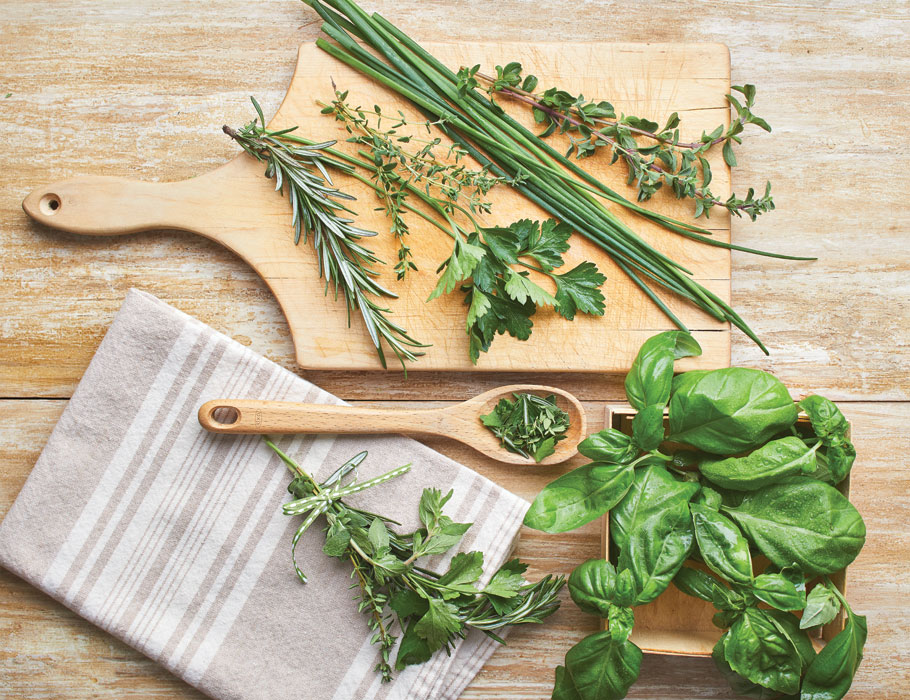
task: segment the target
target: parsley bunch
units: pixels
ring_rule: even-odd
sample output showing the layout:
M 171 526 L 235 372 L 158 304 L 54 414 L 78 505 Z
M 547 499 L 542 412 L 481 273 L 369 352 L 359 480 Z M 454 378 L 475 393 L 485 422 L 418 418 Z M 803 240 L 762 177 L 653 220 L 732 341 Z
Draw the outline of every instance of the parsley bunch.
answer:
M 456 523 L 442 511 L 452 495 L 433 488 L 424 489 L 417 509 L 422 526 L 412 533 L 399 533 L 388 526 L 400 524 L 390 518 L 349 506 L 342 498 L 381 484 L 409 471 L 409 464 L 364 482 L 345 482 L 368 455 L 361 451 L 320 484 L 267 438 L 265 442 L 282 460 L 294 476 L 288 488 L 296 499 L 283 505 L 284 514 L 305 516 L 293 539 L 292 555 L 301 536 L 322 514 L 326 521 L 324 554 L 351 562 L 354 587 L 359 589 L 359 610 L 368 616 L 373 642 L 381 648 L 381 660 L 376 669 L 384 681 L 392 680 L 393 671 L 428 661 L 440 648 L 449 651 L 454 643 L 475 628 L 504 644 L 495 631 L 514 624 L 539 623 L 559 607 L 558 593 L 565 583 L 564 577 L 547 576 L 532 585 L 522 578 L 528 566 L 515 559 L 504 564 L 484 584 L 483 551 L 460 552 L 452 558 L 447 571 L 441 574 L 417 565 L 422 557 L 445 554 L 457 546 L 472 523 Z M 295 571 L 305 584 L 306 578 L 293 555 Z
M 568 272 L 557 274 L 553 271 L 564 264 L 562 256 L 569 248 L 570 226 L 551 219 L 540 222 L 522 219 L 506 227 L 492 227 L 479 229 L 463 240 L 457 237 L 453 253 L 440 267 L 443 272 L 429 300 L 458 288 L 465 293 L 465 303 L 468 307 L 466 329 L 470 339 L 469 354 L 475 365 L 481 351 L 488 351 L 496 334 L 508 333 L 519 340 L 528 340 L 533 324 L 531 317 L 541 305 L 550 306 L 566 319 L 572 320 L 577 312 L 600 316 L 604 314 L 604 297 L 600 289 L 606 279 L 591 262 L 583 262 Z M 551 278 L 555 285 L 555 294 L 550 293 L 530 278 L 529 269 Z
M 555 444 L 566 437 L 565 433 L 569 426 L 569 414 L 557 406 L 555 396 L 551 394 L 545 398 L 529 393 L 514 393 L 514 401 L 505 398 L 501 399 L 491 413 L 480 416 L 481 422 L 491 430 L 501 441 L 501 445 L 509 451 L 539 462 L 546 457 L 554 453 Z

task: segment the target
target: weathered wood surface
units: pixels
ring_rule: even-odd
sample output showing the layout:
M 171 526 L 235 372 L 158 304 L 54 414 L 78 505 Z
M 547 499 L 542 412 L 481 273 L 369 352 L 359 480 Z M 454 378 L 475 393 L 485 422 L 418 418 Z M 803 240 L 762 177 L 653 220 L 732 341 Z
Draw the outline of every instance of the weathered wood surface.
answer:
M 910 684 L 910 665 L 906 653 L 906 638 L 910 623 L 910 587 L 903 570 L 910 543 L 910 470 L 900 467 L 898 459 L 910 446 L 898 428 L 910 414 L 905 403 L 843 403 L 852 425 L 859 457 L 851 478 L 851 498 L 864 517 L 868 530 L 867 545 L 850 570 L 849 592 L 854 609 L 868 616 L 869 636 L 864 660 L 850 697 L 874 699 L 902 698 Z M 151 662 L 18 579 L 0 569 L 0 687 L 8 688 L 8 697 L 200 697 Z M 597 622 L 568 603 L 544 627 L 513 630 L 507 648 L 499 649 L 463 697 L 468 698 L 500 698 L 514 700 L 549 697 L 553 668 L 575 641 L 596 628 Z M 0 513 L 8 510 L 66 402 L 61 400 L 3 400 L 0 409 Z M 646 657 L 641 678 L 629 697 L 662 698 L 729 697 L 729 690 L 708 659 Z M 550 571 L 568 573 L 580 562 L 600 553 L 600 523 L 594 522 L 575 532 L 551 536 L 524 528 L 517 555 L 530 563 L 532 578 Z M 542 486 L 564 470 L 585 461 L 580 457 L 560 467 L 518 467 L 494 462 L 455 442 L 441 438 L 424 442 L 530 500 Z M 603 428 L 604 402 L 585 402 L 592 430 Z M 403 402 L 409 407 L 444 406 L 442 402 Z M 398 405 L 402 402 L 370 402 L 375 407 Z
M 772 350 L 767 358 L 741 336 L 733 336 L 733 364 L 771 369 L 793 389 L 847 400 L 860 455 L 851 492 L 869 527 L 869 542 L 851 571 L 851 598 L 869 618 L 870 640 L 852 698 L 906 698 L 909 678 L 910 595 L 904 564 L 910 543 L 906 429 L 910 386 L 910 219 L 904 206 L 910 113 L 910 8 L 901 0 L 867 3 L 795 0 L 619 3 L 595 0 L 569 6 L 518 0 L 368 2 L 419 39 L 490 39 L 535 42 L 558 38 L 597 41 L 725 42 L 731 47 L 733 82 L 759 85 L 757 112 L 768 119 L 775 131 L 746 138 L 732 183 L 737 191 L 772 179 L 778 209 L 755 224 L 733 221 L 732 237 L 739 244 L 819 254 L 817 263 L 797 264 L 737 254 L 733 257 L 733 302 Z M 65 403 L 35 397 L 69 397 L 130 285 L 145 289 L 288 367 L 294 367 L 293 347 L 277 304 L 252 271 L 218 245 L 180 232 L 157 232 L 121 238 L 89 239 L 33 227 L 18 207 L 24 195 L 39 184 L 87 172 L 172 181 L 210 170 L 235 153 L 219 126 L 245 122 L 251 92 L 273 114 L 287 87 L 299 43 L 316 36 L 318 24 L 310 10 L 291 0 L 205 3 L 1 0 L 0 13 L 0 396 L 21 400 L 0 401 L 0 510 L 6 512 Z M 196 698 L 197 692 L 5 572 L 0 578 L 0 685 L 7 697 Z M 547 628 L 517 631 L 480 674 L 465 698 L 548 698 L 553 665 L 594 623 L 568 605 Z M 310 372 L 306 377 L 346 399 L 419 400 L 465 398 L 495 385 L 540 380 L 539 375 L 401 374 Z M 708 661 L 647 658 L 634 698 L 730 697 Z M 535 571 L 566 571 L 600 550 L 596 526 L 555 538 L 527 532 L 520 551 Z M 530 473 L 485 462 L 468 449 L 439 441 L 430 443 L 528 498 L 560 468 Z M 603 403 L 623 397 L 620 379 L 558 374 L 545 379 L 585 399 L 596 429 Z

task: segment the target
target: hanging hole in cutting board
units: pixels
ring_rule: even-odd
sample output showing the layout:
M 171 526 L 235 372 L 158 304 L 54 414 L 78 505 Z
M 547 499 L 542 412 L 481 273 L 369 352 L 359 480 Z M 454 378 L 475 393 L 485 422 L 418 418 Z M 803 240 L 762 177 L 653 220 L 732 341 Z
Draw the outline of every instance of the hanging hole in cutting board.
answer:
M 58 196 L 54 194 L 46 194 L 39 202 L 39 207 L 42 213 L 48 216 L 54 215 L 60 208 L 61 202 Z

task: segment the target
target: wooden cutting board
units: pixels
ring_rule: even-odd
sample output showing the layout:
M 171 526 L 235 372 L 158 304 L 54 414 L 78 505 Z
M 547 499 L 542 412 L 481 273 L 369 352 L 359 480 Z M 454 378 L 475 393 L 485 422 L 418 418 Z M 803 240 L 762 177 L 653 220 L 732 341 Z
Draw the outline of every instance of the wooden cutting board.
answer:
M 175 228 L 201 234 L 226 246 L 247 261 L 269 285 L 285 314 L 295 343 L 298 364 L 307 369 L 379 369 L 380 365 L 359 316 L 355 314 L 349 329 L 344 305 L 325 295 L 311 245 L 294 246 L 289 203 L 274 192 L 274 181 L 263 178 L 263 166 L 244 153 L 217 169 L 182 182 L 154 183 L 99 176 L 77 178 L 37 189 L 23 202 L 27 213 L 48 226 L 76 233 L 106 235 Z M 336 185 L 357 196 L 358 225 L 381 233 L 365 242 L 386 262 L 380 281 L 400 296 L 388 302 L 395 320 L 419 340 L 433 345 L 408 370 L 437 370 L 622 372 L 628 369 L 641 343 L 655 332 L 674 326 L 599 248 L 574 235 L 564 270 L 590 259 L 607 275 L 605 317 L 577 316 L 572 323 L 543 308 L 533 317 L 534 331 L 527 342 L 500 335 L 475 367 L 468 360 L 463 295 L 456 293 L 427 303 L 439 263 L 451 253 L 451 238 L 412 215 L 410 243 L 419 271 L 404 282 L 395 281 L 396 245 L 373 191 L 352 178 L 337 176 Z M 617 111 L 662 120 L 675 110 L 682 118 L 682 139 L 694 139 L 730 118 L 724 95 L 730 91 L 729 54 L 724 45 L 613 44 L 425 43 L 426 47 L 450 67 L 480 63 L 484 72 L 493 73 L 495 65 L 517 60 L 540 78 L 541 89 L 553 85 L 612 102 Z M 342 127 L 330 116 L 320 115 L 317 100 L 332 100 L 331 80 L 349 93 L 349 101 L 369 108 L 378 103 L 387 113 L 399 108 L 413 118 L 420 116 L 403 100 L 308 43 L 300 47 L 296 71 L 287 94 L 270 127 L 300 126 L 300 133 L 319 140 L 337 138 L 342 149 L 354 151 Z M 616 206 L 612 209 L 654 246 L 690 269 L 696 279 L 724 299 L 730 300 L 730 253 L 724 249 L 699 244 L 666 231 Z M 660 294 L 691 329 L 705 351 L 701 358 L 683 361 L 681 369 L 728 366 L 730 358 L 730 328 L 668 293 Z M 492 213 L 484 218 L 487 224 L 505 225 L 519 218 L 547 219 L 546 213 L 503 185 L 491 191 Z M 619 192 L 632 196 L 621 164 L 610 166 L 608 153 L 585 160 L 582 165 Z M 717 152 L 712 154 L 713 192 L 723 200 L 730 192 L 730 173 Z M 679 202 L 662 193 L 649 206 L 684 220 L 691 220 L 691 201 Z M 719 240 L 729 241 L 729 214 L 717 210 L 707 224 Z M 525 108 L 502 101 L 511 113 L 530 127 L 533 121 Z

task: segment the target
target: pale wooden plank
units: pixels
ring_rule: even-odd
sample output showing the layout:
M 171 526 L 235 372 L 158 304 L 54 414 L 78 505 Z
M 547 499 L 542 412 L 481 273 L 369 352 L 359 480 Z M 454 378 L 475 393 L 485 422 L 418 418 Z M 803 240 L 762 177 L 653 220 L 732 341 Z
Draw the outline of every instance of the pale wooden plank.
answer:
M 868 615 L 870 632 L 866 655 L 850 697 L 861 699 L 898 698 L 910 682 L 910 668 L 905 655 L 906 631 L 910 626 L 910 585 L 901 574 L 910 536 L 904 525 L 910 517 L 910 471 L 898 468 L 910 446 L 903 432 L 910 410 L 906 403 L 850 403 L 841 405 L 850 419 L 859 456 L 852 477 L 851 498 L 863 514 L 868 530 L 867 543 L 858 560 L 850 568 L 850 597 L 856 611 Z M 191 698 L 200 696 L 146 659 L 6 572 L 0 572 L 0 638 L 7 640 L 0 652 L 0 686 L 8 688 L 7 698 L 50 697 L 61 694 L 72 697 L 112 698 L 124 695 Z M 582 614 L 569 601 L 545 626 L 514 630 L 507 646 L 497 652 L 465 694 L 464 698 L 549 698 L 553 668 L 573 643 L 597 627 L 596 620 Z M 5 400 L 0 405 L 0 513 L 8 510 L 66 402 Z M 641 679 L 629 697 L 677 698 L 730 697 L 726 687 L 708 660 L 646 657 Z M 524 529 L 517 554 L 531 564 L 530 576 L 551 572 L 565 573 L 600 551 L 600 524 L 593 523 L 573 533 L 552 536 Z M 562 467 L 520 468 L 491 462 L 469 448 L 441 438 L 426 443 L 530 500 L 545 483 L 581 459 Z M 585 402 L 592 431 L 602 427 L 604 402 Z M 374 402 L 365 405 L 439 406 L 441 402 Z

